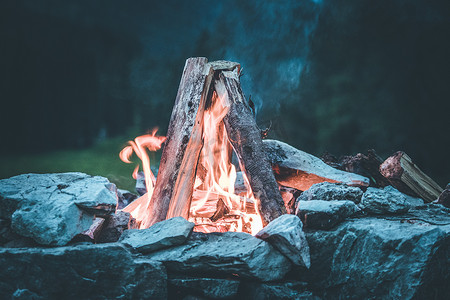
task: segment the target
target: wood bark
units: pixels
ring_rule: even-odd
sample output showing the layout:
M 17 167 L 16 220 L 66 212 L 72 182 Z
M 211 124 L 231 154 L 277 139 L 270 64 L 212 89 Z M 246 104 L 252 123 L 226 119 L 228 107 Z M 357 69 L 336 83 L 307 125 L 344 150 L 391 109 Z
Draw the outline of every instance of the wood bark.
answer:
M 199 147 L 190 140 L 198 139 L 199 133 L 197 128 L 195 132 L 194 129 L 202 117 L 204 96 L 205 82 L 210 74 L 204 71 L 208 62 L 206 58 L 199 57 L 197 58 L 189 58 L 186 62 L 171 117 L 167 134 L 167 137 L 161 158 L 159 172 L 153 194 L 147 210 L 149 217 L 144 225 L 148 228 L 155 223 L 166 219 L 173 194 L 177 190 L 173 187 L 185 186 L 186 190 L 183 195 L 177 194 L 177 199 L 184 197 L 185 202 L 190 200 L 190 194 L 193 189 L 188 187 L 193 185 L 193 176 L 195 176 L 195 170 L 190 170 L 196 165 L 196 161 L 191 166 L 187 165 L 189 160 L 197 160 L 196 153 Z M 176 203 L 177 207 L 182 207 L 181 212 L 173 208 L 171 215 L 178 213 L 183 216 L 185 203 L 181 204 Z
M 377 188 L 384 187 L 391 184 L 380 172 L 379 168 L 383 161 L 376 153 L 375 150 L 371 149 L 372 150 L 368 150 L 368 154 L 366 155 L 359 153 L 354 156 L 345 156 L 340 159 L 340 164 L 343 170 L 349 172 L 358 174 L 366 177 L 370 179 L 370 186 L 377 187 Z
M 174 131 L 168 131 L 168 138 L 181 128 L 186 126 L 185 121 L 178 119 L 178 114 L 174 117 L 175 110 L 183 110 L 183 106 L 191 108 L 184 115 L 189 119 L 195 117 L 194 122 L 184 131 L 183 139 L 189 139 L 188 143 L 182 151 L 171 151 L 172 155 L 176 154 L 176 158 L 181 157 L 181 163 L 176 171 L 178 173 L 175 184 L 169 186 L 172 190 L 172 195 L 167 205 L 167 196 L 163 202 L 164 206 L 168 205 L 166 217 L 168 219 L 173 217 L 180 216 L 188 219 L 193 190 L 198 162 L 200 154 L 203 144 L 202 140 L 203 132 L 203 117 L 207 104 L 208 99 L 211 99 L 213 90 L 211 89 L 214 72 L 218 72 L 234 68 L 237 64 L 233 62 L 223 61 L 216 61 L 203 65 L 203 73 L 198 80 L 188 82 L 182 87 L 184 75 L 179 90 L 191 88 L 197 92 L 194 93 L 195 105 L 189 106 L 193 101 L 192 96 L 176 103 L 181 105 L 176 105 L 173 112 L 169 129 L 174 128 Z M 163 216 L 162 212 L 157 219 L 154 223 L 160 221 Z M 198 60 L 198 58 L 191 58 L 187 61 Z M 166 166 L 160 165 L 160 171 Z M 202 63 L 208 61 L 203 58 Z M 191 87 L 187 84 L 194 85 Z
M 229 110 L 223 120 L 226 128 L 230 142 L 240 161 L 241 168 L 246 174 L 255 197 L 260 200 L 258 208 L 261 215 L 264 226 L 276 218 L 286 213 L 283 200 L 278 189 L 278 185 L 273 174 L 272 169 L 263 150 L 263 146 L 260 131 L 257 125 L 251 110 L 241 90 L 239 80 L 239 68 L 235 67 L 232 71 L 223 71 L 218 74 L 218 78 L 215 82 L 215 87 L 216 91 L 220 97 L 226 97 L 229 105 Z
M 429 202 L 436 200 L 443 190 L 440 186 L 418 168 L 407 154 L 401 151 L 398 151 L 384 161 L 380 167 L 380 173 L 389 180 L 390 183 L 400 191 L 411 196 L 422 198 L 424 201 Z

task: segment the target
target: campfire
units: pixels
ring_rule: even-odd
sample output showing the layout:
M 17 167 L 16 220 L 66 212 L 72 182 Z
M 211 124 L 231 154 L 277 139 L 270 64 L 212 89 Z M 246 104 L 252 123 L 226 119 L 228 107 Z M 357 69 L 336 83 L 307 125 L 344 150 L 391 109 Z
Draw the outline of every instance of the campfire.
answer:
M 262 133 L 256 124 L 253 112 L 240 87 L 240 64 L 225 61 L 209 62 L 204 58 L 189 58 L 185 66 L 166 137 L 158 136 L 156 129 L 129 142 L 120 153 L 120 159 L 130 164 L 133 153 L 140 159 L 144 176 L 137 166 L 133 172 L 139 197 L 128 191 L 120 190 L 106 178 L 76 172 L 49 174 L 24 174 L 0 181 L 0 270 L 0 295 L 4 298 L 95 298 L 178 299 L 191 294 L 213 299 L 261 299 L 263 295 L 271 299 L 311 298 L 315 293 L 330 299 L 352 294 L 356 298 L 392 297 L 391 290 L 397 291 L 396 298 L 444 298 L 448 293 L 446 277 L 439 274 L 448 274 L 447 257 L 450 233 L 450 185 L 444 190 L 416 166 L 407 154 L 399 151 L 384 161 L 373 151 L 337 159 L 330 155 L 321 159 L 277 140 L 262 140 Z M 163 149 L 157 177 L 152 173 L 148 152 Z M 367 287 L 371 290 L 389 294 L 367 294 Z
M 156 131 L 130 142 L 120 153 L 121 160 L 128 162 L 133 151 L 141 159 L 145 176 L 147 193 L 123 209 L 135 218 L 141 229 L 149 227 L 157 222 L 177 216 L 181 216 L 195 223 L 194 231 L 211 232 L 240 231 L 255 234 L 272 220 L 287 212 L 271 167 L 264 152 L 260 129 L 256 124 L 252 110 L 242 92 L 239 80 L 241 68 L 239 64 L 226 61 L 207 62 L 207 58 L 190 58 L 186 63 L 171 118 L 166 138 L 156 136 Z M 159 149 L 165 142 L 157 180 L 151 171 L 149 159 L 145 149 L 152 151 Z M 233 157 L 238 162 L 234 166 Z M 136 179 L 137 168 L 133 174 Z

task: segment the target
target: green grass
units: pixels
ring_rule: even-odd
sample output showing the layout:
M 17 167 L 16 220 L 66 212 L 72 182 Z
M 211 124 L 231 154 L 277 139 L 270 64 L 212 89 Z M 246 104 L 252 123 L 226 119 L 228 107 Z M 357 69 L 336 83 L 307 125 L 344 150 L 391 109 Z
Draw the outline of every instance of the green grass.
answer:
M 0 158 L 0 178 L 7 178 L 17 175 L 27 173 L 46 173 L 69 172 L 83 172 L 92 175 L 99 175 L 107 178 L 118 186 L 118 188 L 134 191 L 135 185 L 135 181 L 132 177 L 132 173 L 136 164 L 126 164 L 120 160 L 118 154 L 129 138 L 114 138 L 105 140 L 90 148 L 79 150 L 64 150 L 40 154 L 20 155 L 5 155 Z M 152 166 L 158 166 L 160 158 L 160 152 L 149 154 Z M 139 159 L 134 156 L 131 161 L 137 163 Z

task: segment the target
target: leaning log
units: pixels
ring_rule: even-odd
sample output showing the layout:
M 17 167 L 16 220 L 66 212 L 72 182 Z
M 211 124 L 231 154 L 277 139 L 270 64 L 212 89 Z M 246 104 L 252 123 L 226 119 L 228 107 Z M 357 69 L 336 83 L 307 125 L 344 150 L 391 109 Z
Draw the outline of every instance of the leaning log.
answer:
M 181 102 L 179 106 L 174 108 L 169 129 L 173 122 L 174 131 L 168 132 L 168 138 L 181 128 L 186 125 L 184 121 L 173 118 L 175 111 L 181 109 L 183 105 L 191 108 L 186 114 L 196 115 L 193 125 L 186 129 L 183 139 L 188 135 L 190 127 L 190 137 L 187 146 L 181 151 L 171 151 L 172 157 L 176 152 L 176 158 L 182 157 L 182 161 L 177 170 L 178 174 L 174 185 L 168 187 L 172 189 L 172 194 L 166 216 L 167 219 L 178 216 L 188 219 L 193 190 L 199 158 L 203 145 L 203 117 L 205 109 L 207 109 L 207 103 L 212 97 L 212 82 L 214 74 L 223 70 L 228 70 L 233 68 L 238 64 L 226 61 L 216 61 L 205 64 L 203 74 L 200 80 L 192 82 L 194 89 L 202 93 L 193 95 L 198 99 L 198 105 L 189 105 L 193 99 L 188 98 Z M 165 167 L 160 164 L 160 170 Z M 190 86 L 186 85 L 183 89 L 186 89 Z M 164 202 L 165 206 L 168 203 Z M 180 83 L 180 89 L 182 88 Z M 188 59 L 193 60 L 194 58 Z
M 411 158 L 405 153 L 401 151 L 398 151 L 384 161 L 380 167 L 380 173 L 391 182 L 390 183 L 400 191 L 404 193 L 415 197 L 419 197 L 428 202 L 436 200 L 442 192 L 444 190 L 440 186 L 414 164 Z
M 215 82 L 215 88 L 218 95 L 228 102 L 229 109 L 223 120 L 225 125 L 230 142 L 239 159 L 241 170 L 245 171 L 254 195 L 260 202 L 258 207 L 262 220 L 264 226 L 281 215 L 286 214 L 286 210 L 271 168 L 264 151 L 260 132 L 253 115 L 240 87 L 239 78 L 239 68 L 237 67 L 230 71 L 223 71 L 218 74 L 218 78 Z
M 195 126 L 202 117 L 204 102 L 206 98 L 205 91 L 206 84 L 205 83 L 212 74 L 205 70 L 207 62 L 206 58 L 198 57 L 200 58 L 189 58 L 186 62 L 171 117 L 168 129 L 167 136 L 160 163 L 159 171 L 154 191 L 149 206 L 147 210 L 149 217 L 145 222 L 144 227 L 149 227 L 155 223 L 166 219 L 173 194 L 177 187 L 185 186 L 184 195 L 177 194 L 176 197 L 185 197 L 189 201 L 192 191 L 192 187 L 195 175 L 195 171 L 192 166 L 196 166 L 196 161 L 188 167 L 181 168 L 191 162 L 189 161 L 198 159 L 198 154 L 201 149 L 201 144 L 196 143 L 199 137 L 201 140 L 201 126 Z M 171 214 L 184 215 L 187 219 L 184 203 L 181 212 L 173 208 Z M 178 172 L 183 169 L 182 173 Z

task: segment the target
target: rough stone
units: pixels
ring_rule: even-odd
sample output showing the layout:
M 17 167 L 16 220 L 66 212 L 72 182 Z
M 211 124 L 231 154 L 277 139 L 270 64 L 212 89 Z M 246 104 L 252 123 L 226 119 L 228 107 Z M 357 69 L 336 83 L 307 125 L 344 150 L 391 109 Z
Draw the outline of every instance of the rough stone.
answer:
M 239 296 L 243 299 L 255 299 L 262 300 L 281 299 L 285 300 L 298 299 L 298 300 L 303 299 L 319 300 L 318 296 L 314 296 L 311 292 L 307 290 L 307 284 L 304 282 L 289 281 L 287 282 L 268 283 L 248 282 L 243 282 L 241 285 L 241 292 Z
M 110 215 L 106 217 L 105 223 L 97 239 L 97 243 L 104 243 L 117 242 L 123 233 L 125 231 L 129 229 L 133 229 L 137 226 L 134 218 L 132 218 L 130 213 L 121 211 L 118 211 L 114 214 Z
M 185 244 L 160 251 L 150 253 L 145 256 L 150 259 L 163 262 L 166 267 L 170 272 L 187 274 L 220 276 L 238 276 L 242 278 L 258 279 L 262 281 L 278 280 L 283 278 L 286 273 L 290 270 L 291 265 L 288 259 L 266 242 L 250 235 L 246 233 L 238 232 L 212 233 L 206 234 L 193 232 Z
M 284 186 L 292 187 L 302 191 L 309 189 L 313 184 L 326 181 L 344 183 L 351 186 L 356 186 L 367 187 L 369 184 L 369 179 L 365 177 L 356 174 L 343 171 L 334 168 L 326 164 L 319 158 L 305 152 L 297 149 L 285 143 L 275 140 L 263 140 L 264 148 L 270 162 L 274 170 L 274 174 L 278 183 Z
M 11 220 L 11 228 L 17 233 L 23 236 L 33 238 L 36 242 L 46 245 L 65 245 L 76 235 L 88 229 L 92 223 L 94 214 L 109 212 L 114 210 L 117 200 L 116 187 L 105 178 L 78 173 L 62 173 L 60 174 L 26 174 L 0 180 L 0 214 L 2 218 Z
M 129 251 L 119 244 L 110 244 L 106 245 L 86 245 L 74 247 L 64 247 L 41 249 L 0 249 L 0 299 L 10 299 L 14 296 L 19 297 L 32 296 L 34 299 L 167 299 L 167 277 L 165 269 L 161 263 L 145 260 L 134 259 Z
M 391 186 L 388 186 L 383 189 L 380 189 L 369 187 L 366 191 L 363 196 L 360 204 L 364 211 L 371 214 L 394 214 L 405 213 L 410 209 L 412 205 L 408 199 L 412 199 L 410 197 L 400 192 Z
M 325 299 L 339 299 L 343 297 L 353 299 L 446 299 L 450 293 L 450 224 L 450 210 L 438 205 L 430 205 L 425 208 L 413 209 L 404 215 L 396 216 L 377 216 L 349 219 L 331 231 L 313 230 L 305 230 L 311 253 L 311 267 L 307 273 L 301 271 L 297 275 L 297 279 L 307 281 L 311 290 Z
M 181 277 L 177 278 L 169 278 L 169 292 L 172 294 L 168 296 L 174 299 L 181 299 L 183 295 L 190 294 L 197 295 L 215 299 L 227 299 L 236 297 L 239 289 L 240 281 L 236 280 L 219 278 L 208 278 L 186 277 Z
M 271 222 L 254 236 L 267 241 L 293 262 L 295 265 L 304 266 L 308 269 L 310 266 L 310 258 L 309 249 L 303 230 L 302 231 L 303 226 L 300 218 L 294 215 L 285 214 L 279 217 Z
M 135 189 L 139 196 L 141 196 L 147 193 L 145 178 L 145 175 L 143 171 L 141 171 L 137 173 L 136 184 Z
M 138 198 L 138 195 L 132 193 L 126 190 L 118 189 L 117 192 L 118 196 L 117 209 L 122 209 L 132 202 Z
M 355 203 L 360 203 L 363 192 L 360 188 L 356 187 L 349 186 L 344 184 L 336 183 L 323 182 L 312 185 L 309 189 L 305 191 L 298 197 L 298 201 L 321 200 L 327 200 L 325 201 L 334 200 L 349 200 Z
M 136 229 L 126 230 L 122 235 L 119 241 L 124 244 L 131 246 L 134 249 L 141 253 L 147 253 L 166 248 L 183 244 L 191 233 L 195 224 L 186 220 L 182 217 L 175 217 L 155 224 L 149 228 L 140 230 Z
M 357 207 L 354 202 L 346 200 L 333 200 L 329 201 L 319 200 L 312 200 L 310 201 L 299 201 L 297 208 L 296 215 L 299 216 L 306 228 L 323 229 L 329 229 L 335 226 L 341 222 L 346 218 L 354 214 L 360 210 Z

